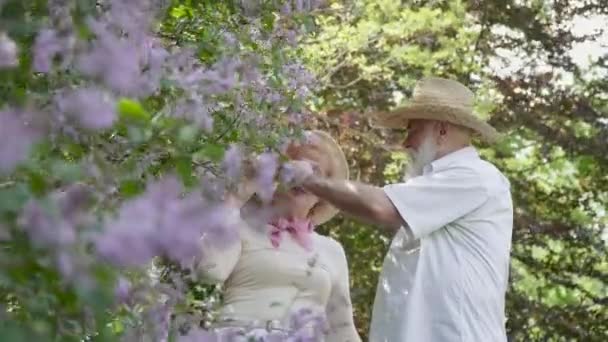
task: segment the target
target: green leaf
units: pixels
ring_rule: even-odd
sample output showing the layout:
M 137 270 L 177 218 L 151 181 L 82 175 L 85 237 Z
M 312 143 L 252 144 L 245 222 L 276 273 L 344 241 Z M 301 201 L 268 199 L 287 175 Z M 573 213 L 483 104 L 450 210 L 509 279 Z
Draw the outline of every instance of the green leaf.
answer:
M 142 193 L 145 189 L 145 184 L 140 180 L 126 180 L 121 182 L 119 188 L 119 193 L 125 198 L 129 198 L 134 197 Z
M 29 194 L 27 189 L 24 184 L 18 184 L 9 188 L 5 188 L 0 190 L 0 213 L 9 212 L 16 212 L 26 203 L 29 198 Z
M 130 141 L 137 144 L 144 142 L 146 139 L 146 134 L 145 130 L 140 127 L 132 126 L 128 126 L 127 129 L 127 135 Z
M 47 177 L 38 172 L 32 171 L 28 174 L 28 181 L 29 187 L 31 192 L 37 195 L 41 195 L 45 193 L 47 190 L 49 186 L 47 183 Z
M 179 5 L 181 6 L 176 6 L 172 8 L 170 13 L 171 17 L 176 18 L 174 19 L 179 19 L 187 15 L 188 14 L 187 7 L 184 5 Z
M 193 186 L 196 180 L 193 175 L 193 171 L 191 159 L 186 157 L 181 158 L 177 159 L 176 164 L 176 170 L 182 181 L 186 187 Z
M 113 320 L 115 321 L 111 322 L 111 328 L 112 332 L 117 334 L 121 333 L 125 330 L 124 325 L 121 320 Z
M 206 161 L 219 162 L 223 159 L 225 151 L 225 147 L 218 144 L 213 144 L 211 143 L 206 145 L 195 153 L 194 152 L 193 159 L 196 162 L 202 162 Z
M 151 119 L 151 115 L 147 112 L 139 102 L 124 98 L 123 98 L 118 101 L 117 106 L 117 110 L 120 118 L 125 121 L 131 123 L 147 123 Z
M 80 165 L 73 163 L 66 162 L 62 161 L 55 161 L 52 166 L 52 171 L 55 176 L 60 179 L 67 182 L 73 182 L 81 179 L 82 175 L 82 170 Z
M 190 143 L 194 142 L 199 135 L 200 130 L 194 125 L 188 125 L 183 127 L 179 129 L 178 137 L 180 141 L 186 143 Z

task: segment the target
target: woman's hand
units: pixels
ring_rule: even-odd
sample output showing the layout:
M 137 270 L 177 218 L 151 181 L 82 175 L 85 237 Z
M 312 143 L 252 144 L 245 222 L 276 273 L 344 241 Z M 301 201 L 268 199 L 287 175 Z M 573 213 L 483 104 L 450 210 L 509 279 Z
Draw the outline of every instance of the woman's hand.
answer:
M 233 191 L 229 192 L 226 197 L 226 200 L 229 205 L 240 208 L 254 195 L 256 191 L 255 176 L 256 172 L 255 169 L 254 162 L 248 159 L 243 162 L 242 171 L 242 175 L 240 181 L 236 185 Z

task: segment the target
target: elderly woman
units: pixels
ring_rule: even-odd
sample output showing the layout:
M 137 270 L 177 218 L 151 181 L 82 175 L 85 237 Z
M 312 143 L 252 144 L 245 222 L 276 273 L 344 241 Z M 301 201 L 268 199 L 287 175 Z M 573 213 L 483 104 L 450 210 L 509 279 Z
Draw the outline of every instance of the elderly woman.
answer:
M 203 239 L 201 243 L 206 257 L 195 266 L 199 277 L 208 282 L 224 283 L 224 302 L 214 331 L 221 333 L 238 328 L 250 334 L 265 333 L 286 337 L 293 328 L 293 315 L 305 310 L 312 316 L 317 315 L 324 318 L 325 325 L 322 340 L 329 342 L 356 342 L 360 340 L 354 325 L 349 289 L 349 278 L 347 262 L 342 246 L 334 240 L 315 232 L 315 227 L 330 220 L 338 211 L 315 196 L 297 187 L 276 192 L 271 202 L 273 215 L 262 230 L 257 228 L 240 217 L 234 218 L 240 222 L 240 241 L 227 248 L 215 248 Z M 308 161 L 315 165 L 316 171 L 329 178 L 348 179 L 348 166 L 341 148 L 327 133 L 319 131 L 307 132 L 308 141 L 300 145 L 291 145 L 287 150 L 287 155 L 291 160 Z M 319 329 L 312 324 L 319 321 L 312 320 L 303 327 L 305 334 L 314 334 Z M 242 198 L 246 190 L 240 192 L 241 201 L 232 201 L 240 207 L 246 200 Z

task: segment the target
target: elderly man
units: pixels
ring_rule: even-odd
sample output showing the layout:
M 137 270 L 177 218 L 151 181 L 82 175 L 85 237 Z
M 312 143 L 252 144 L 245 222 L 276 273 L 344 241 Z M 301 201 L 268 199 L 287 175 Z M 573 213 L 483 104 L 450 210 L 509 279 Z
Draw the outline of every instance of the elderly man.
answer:
M 508 280 L 513 214 L 509 182 L 494 165 L 481 159 L 471 142 L 475 136 L 487 142 L 495 141 L 498 134 L 491 126 L 473 115 L 473 93 L 459 82 L 433 77 L 422 80 L 416 85 L 410 105 L 392 112 L 377 114 L 376 119 L 381 126 L 392 128 L 408 128 L 404 146 L 412 157 L 408 179 L 404 182 L 380 187 L 349 181 L 327 179 L 310 173 L 304 164 L 297 162 L 295 168 L 301 186 L 348 214 L 370 223 L 386 227 L 396 233 L 384 263 L 378 286 L 371 324 L 370 342 L 441 342 L 464 341 L 495 342 L 506 341 L 505 322 L 505 296 Z

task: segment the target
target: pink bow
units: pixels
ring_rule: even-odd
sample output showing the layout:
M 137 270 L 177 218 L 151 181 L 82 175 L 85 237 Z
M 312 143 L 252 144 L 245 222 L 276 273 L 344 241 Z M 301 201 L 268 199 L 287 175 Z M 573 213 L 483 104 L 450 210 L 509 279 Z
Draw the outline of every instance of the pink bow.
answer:
M 270 237 L 272 245 L 276 248 L 280 245 L 282 238 L 282 233 L 286 231 L 304 248 L 308 250 L 312 249 L 312 241 L 311 234 L 314 229 L 312 222 L 308 219 L 292 220 L 288 220 L 284 218 L 280 218 L 270 223 L 271 228 Z

